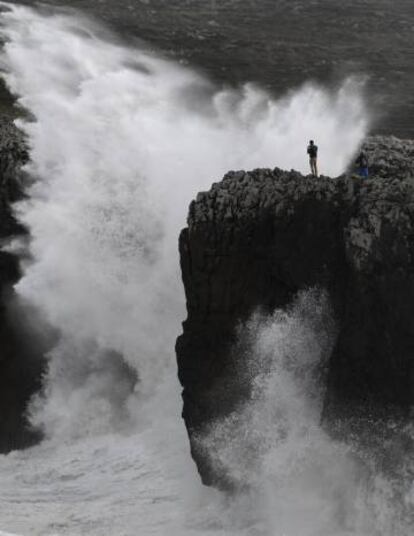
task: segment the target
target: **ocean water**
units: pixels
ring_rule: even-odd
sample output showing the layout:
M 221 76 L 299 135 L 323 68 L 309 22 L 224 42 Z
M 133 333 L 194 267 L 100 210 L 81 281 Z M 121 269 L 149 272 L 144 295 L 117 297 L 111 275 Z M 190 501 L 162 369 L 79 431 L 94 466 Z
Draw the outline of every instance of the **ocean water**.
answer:
M 414 138 L 413 122 L 414 102 L 412 89 L 414 82 L 412 49 L 414 45 L 414 3 L 410 0 L 354 0 L 350 3 L 337 0 L 73 0 L 45 0 L 41 5 L 70 9 L 80 9 L 104 22 L 127 42 L 141 41 L 141 45 L 150 50 L 158 51 L 177 62 L 202 71 L 217 83 L 233 86 L 252 81 L 257 82 L 276 98 L 310 80 L 331 86 L 338 85 L 344 77 L 350 74 L 362 74 L 368 77 L 369 105 L 375 112 L 375 120 L 372 126 L 375 133 L 391 134 L 404 138 Z M 17 0 L 16 4 L 36 5 L 35 0 Z
M 327 297 L 311 289 L 297 298 L 290 309 L 267 318 L 257 316 L 240 329 L 240 337 L 250 340 L 250 355 L 245 364 L 255 388 L 253 399 L 226 421 L 216 423 L 199 438 L 220 468 L 249 488 L 231 497 L 202 487 L 191 459 L 183 421 L 173 345 L 186 315 L 177 248 L 178 231 L 184 226 L 189 200 L 229 170 L 270 166 L 307 170 L 305 143 L 313 136 L 321 147 L 321 171 L 334 176 L 344 170 L 374 121 L 365 103 L 366 77 L 348 74 L 335 86 L 308 82 L 276 98 L 257 83 L 225 88 L 206 76 L 139 43 L 127 43 L 97 20 L 80 13 L 2 3 L 0 32 L 5 43 L 0 59 L 5 83 L 28 115 L 17 123 L 27 133 L 32 159 L 26 170 L 33 179 L 27 199 L 16 206 L 17 217 L 31 230 L 30 262 L 23 261 L 24 276 L 16 287 L 20 302 L 36 309 L 40 320 L 51 325 L 61 336 L 50 354 L 43 392 L 33 399 L 29 409 L 31 421 L 45 432 L 45 442 L 34 448 L 0 457 L 0 530 L 21 536 L 100 535 L 158 535 L 381 536 L 407 536 L 412 533 L 413 491 L 411 458 L 390 477 L 364 459 L 351 444 L 334 443 L 319 426 L 324 381 L 315 371 L 322 369 L 335 335 Z M 23 244 L 11 243 L 7 248 L 20 250 Z

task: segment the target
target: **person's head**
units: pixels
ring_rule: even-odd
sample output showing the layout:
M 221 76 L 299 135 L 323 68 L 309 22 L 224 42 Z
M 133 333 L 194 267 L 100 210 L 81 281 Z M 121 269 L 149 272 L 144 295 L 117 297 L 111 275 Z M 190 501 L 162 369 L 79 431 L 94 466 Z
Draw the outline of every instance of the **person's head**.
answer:
M 310 145 L 314 145 L 314 140 L 310 140 L 309 143 Z

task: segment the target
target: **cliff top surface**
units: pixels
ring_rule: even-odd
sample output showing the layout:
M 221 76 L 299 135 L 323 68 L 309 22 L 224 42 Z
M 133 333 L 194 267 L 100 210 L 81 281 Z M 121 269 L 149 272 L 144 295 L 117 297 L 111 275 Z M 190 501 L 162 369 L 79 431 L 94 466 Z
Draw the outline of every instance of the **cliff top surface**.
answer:
M 360 211 L 393 219 L 403 211 L 414 224 L 414 141 L 387 137 L 371 137 L 364 144 L 370 163 L 370 178 L 364 179 L 348 173 L 337 178 L 305 176 L 295 170 L 285 171 L 278 168 L 272 169 L 257 169 L 249 172 L 241 171 L 232 171 L 226 174 L 221 182 L 213 184 L 209 192 L 200 192 L 190 207 L 188 221 L 189 227 L 205 222 L 212 222 L 250 219 L 267 210 L 286 216 L 286 212 L 293 210 L 292 201 L 311 199 L 331 201 L 335 204 L 358 206 Z

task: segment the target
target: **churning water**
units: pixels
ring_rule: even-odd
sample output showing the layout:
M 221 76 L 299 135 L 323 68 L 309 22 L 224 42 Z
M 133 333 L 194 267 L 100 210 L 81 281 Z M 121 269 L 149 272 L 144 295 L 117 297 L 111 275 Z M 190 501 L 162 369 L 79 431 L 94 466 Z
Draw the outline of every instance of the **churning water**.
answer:
M 230 169 L 279 166 L 307 171 L 305 148 L 308 138 L 315 138 L 321 148 L 321 172 L 333 175 L 341 173 L 368 130 L 361 79 L 346 79 L 341 87 L 331 90 L 310 84 L 296 89 L 277 102 L 255 85 L 220 90 L 199 74 L 125 44 L 96 24 L 80 16 L 46 12 L 3 4 L 0 31 L 5 42 L 1 62 L 7 84 L 32 119 L 18 122 L 27 135 L 32 159 L 26 170 L 33 179 L 28 199 L 15 207 L 19 218 L 31 230 L 30 260 L 16 289 L 21 300 L 35 306 L 40 317 L 60 333 L 60 340 L 50 354 L 43 394 L 34 399 L 30 408 L 31 420 L 45 431 L 46 440 L 40 446 L 0 458 L 1 499 L 0 529 L 24 535 L 213 535 L 250 534 L 279 536 L 408 535 L 410 528 L 394 507 L 387 483 L 361 479 L 346 446 L 331 442 L 319 428 L 323 378 L 318 377 L 335 331 L 325 320 L 330 311 L 325 297 L 311 291 L 299 298 L 288 313 L 277 313 L 271 318 L 255 317 L 240 333 L 251 340 L 252 381 L 257 385 L 256 397 L 226 422 L 218 423 L 200 439 L 223 469 L 251 486 L 232 499 L 200 486 L 180 417 L 180 395 L 173 349 L 185 312 L 176 241 L 191 199 Z M 308 371 L 315 381 L 303 383 L 301 371 Z M 409 506 L 413 498 L 407 492 L 403 497 Z

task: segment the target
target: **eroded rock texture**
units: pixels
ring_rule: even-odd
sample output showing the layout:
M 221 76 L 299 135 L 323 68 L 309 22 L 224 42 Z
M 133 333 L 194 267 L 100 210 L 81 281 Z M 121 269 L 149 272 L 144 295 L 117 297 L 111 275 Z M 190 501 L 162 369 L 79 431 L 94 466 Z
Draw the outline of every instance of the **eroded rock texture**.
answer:
M 407 412 L 414 403 L 414 216 L 413 143 L 392 139 L 374 138 L 367 142 L 373 175 L 367 180 L 349 177 L 313 179 L 292 171 L 260 169 L 250 172 L 230 172 L 208 192 L 200 193 L 190 207 L 188 226 L 180 236 L 181 267 L 187 300 L 188 317 L 184 324 L 184 332 L 177 342 L 179 377 L 183 387 L 183 414 L 190 438 L 193 454 L 204 482 L 211 485 L 217 476 L 193 441 L 194 435 L 214 419 L 228 414 L 246 394 L 237 382 L 237 358 L 232 351 L 236 323 L 246 318 L 258 307 L 270 310 L 286 306 L 299 290 L 315 286 L 326 288 L 330 294 L 338 326 L 338 337 L 330 360 L 324 418 L 336 420 L 346 413 Z
M 32 394 L 39 389 L 43 365 L 42 352 L 36 336 L 28 326 L 27 313 L 23 313 L 16 300 L 13 287 L 20 277 L 18 257 L 1 248 L 0 253 L 0 453 L 30 445 L 38 439 L 39 434 L 29 428 L 25 415 L 26 406 Z M 21 166 L 27 161 L 28 155 L 25 143 L 21 133 L 8 121 L 0 122 L 0 240 L 3 248 L 16 236 L 24 236 L 25 231 L 14 218 L 11 204 L 23 196 Z

